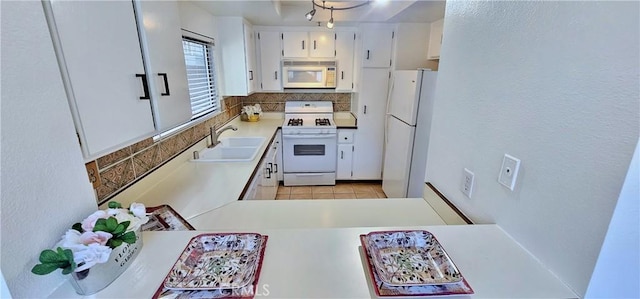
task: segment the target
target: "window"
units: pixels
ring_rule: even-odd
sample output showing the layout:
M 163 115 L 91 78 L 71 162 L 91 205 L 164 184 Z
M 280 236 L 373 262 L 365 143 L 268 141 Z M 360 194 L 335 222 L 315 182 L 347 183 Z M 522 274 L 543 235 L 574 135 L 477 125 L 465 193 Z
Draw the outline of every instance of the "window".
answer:
M 215 78 L 215 69 L 213 55 L 213 42 L 205 42 L 187 37 L 183 37 L 183 49 L 185 57 L 189 92 L 190 96 L 192 113 L 192 119 L 194 119 L 211 112 L 219 110 L 219 104 Z

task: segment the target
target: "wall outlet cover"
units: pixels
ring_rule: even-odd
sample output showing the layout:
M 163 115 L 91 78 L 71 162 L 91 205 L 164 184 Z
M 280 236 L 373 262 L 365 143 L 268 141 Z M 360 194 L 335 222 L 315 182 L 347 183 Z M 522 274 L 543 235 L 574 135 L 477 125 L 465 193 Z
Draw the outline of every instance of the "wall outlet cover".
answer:
M 469 198 L 471 198 L 472 190 L 473 192 L 474 177 L 474 173 L 469 170 L 466 168 L 464 168 L 463 175 L 463 177 L 461 185 L 461 191 Z
M 518 174 L 520 163 L 520 159 L 519 159 L 505 153 L 503 160 L 498 179 L 499 183 L 503 185 L 513 191 L 515 186 L 516 180 Z

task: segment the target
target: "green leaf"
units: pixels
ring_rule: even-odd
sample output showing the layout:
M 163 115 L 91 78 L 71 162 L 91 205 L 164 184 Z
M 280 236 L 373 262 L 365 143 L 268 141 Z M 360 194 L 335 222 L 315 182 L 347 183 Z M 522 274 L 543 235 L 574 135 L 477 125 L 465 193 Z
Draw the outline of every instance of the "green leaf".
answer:
M 112 201 L 108 203 L 108 208 L 114 209 L 121 208 L 122 208 L 122 206 L 119 202 L 113 201 Z
M 69 266 L 64 268 L 63 267 L 62 274 L 65 275 L 70 274 L 75 268 L 76 267 Z
M 122 244 L 124 242 L 120 239 L 117 239 L 113 238 L 108 241 L 107 245 L 113 249 L 114 249 Z
M 107 232 L 106 219 L 101 219 L 103 218 L 99 219 L 95 223 L 93 231 L 95 232 L 99 231 L 103 231 Z
M 73 252 L 69 249 L 65 249 L 63 252 L 71 268 L 71 270 L 75 270 L 77 266 L 74 259 L 73 254 Z M 60 249 L 59 247 L 58 249 Z
M 84 231 L 84 228 L 83 230 L 81 223 L 76 223 L 72 226 L 72 230 L 73 229 L 81 233 L 85 232 Z
M 126 243 L 131 244 L 135 243 L 137 239 L 135 233 L 133 232 L 128 232 L 123 235 L 122 234 L 121 240 Z
M 46 250 L 42 251 L 39 257 L 39 261 L 42 263 L 53 263 L 62 261 L 66 261 L 66 257 L 64 255 L 60 255 L 56 252 L 52 250 Z
M 125 230 L 129 227 L 130 223 L 130 221 L 122 221 L 124 222 L 119 223 L 123 225 Z
M 48 264 L 38 264 L 33 267 L 31 271 L 33 273 L 39 275 L 45 275 L 50 273 L 58 269 L 58 266 L 55 264 L 50 264 L 46 263 Z
M 106 224 L 107 232 L 113 232 L 116 228 L 118 224 L 117 219 L 113 217 L 109 217 L 106 221 Z
M 123 224 L 124 223 L 119 223 L 116 228 L 112 233 L 112 235 L 116 236 L 121 234 L 125 232 L 126 228 Z

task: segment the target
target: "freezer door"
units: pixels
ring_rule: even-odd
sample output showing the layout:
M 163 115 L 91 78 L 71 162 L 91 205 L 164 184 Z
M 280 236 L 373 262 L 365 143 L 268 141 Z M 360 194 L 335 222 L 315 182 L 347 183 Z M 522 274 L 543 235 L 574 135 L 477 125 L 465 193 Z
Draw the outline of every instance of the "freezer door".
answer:
M 415 131 L 415 127 L 411 126 L 392 116 L 388 116 L 388 129 L 383 172 L 383 190 L 388 198 L 405 198 L 407 194 L 409 176 Z
M 393 79 L 392 88 L 390 95 L 388 109 L 388 113 L 411 125 L 415 125 L 417 116 L 418 103 L 417 86 L 419 86 L 421 82 L 419 75 L 419 71 L 413 70 L 395 71 Z

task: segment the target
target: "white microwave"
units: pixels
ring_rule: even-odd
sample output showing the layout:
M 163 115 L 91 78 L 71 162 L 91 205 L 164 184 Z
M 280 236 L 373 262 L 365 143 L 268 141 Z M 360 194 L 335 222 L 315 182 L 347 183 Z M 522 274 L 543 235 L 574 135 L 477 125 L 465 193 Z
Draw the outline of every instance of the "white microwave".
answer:
M 336 61 L 292 61 L 286 60 L 282 62 L 283 72 L 283 88 L 336 88 Z

